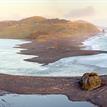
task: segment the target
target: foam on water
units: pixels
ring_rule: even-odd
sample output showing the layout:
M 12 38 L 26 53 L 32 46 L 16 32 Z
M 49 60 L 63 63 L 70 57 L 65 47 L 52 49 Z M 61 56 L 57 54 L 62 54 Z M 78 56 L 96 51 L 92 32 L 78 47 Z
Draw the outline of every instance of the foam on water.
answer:
M 17 74 L 21 75 L 19 74 L 25 74 L 30 73 L 28 74 L 32 73 L 32 71 L 34 72 L 36 70 L 41 70 L 45 68 L 46 67 L 42 67 L 41 64 L 37 63 L 32 63 L 24 61 L 24 59 L 30 58 L 34 56 L 29 55 L 25 55 L 17 54 L 17 51 L 18 53 L 21 49 L 17 48 L 13 48 L 18 45 L 16 44 L 26 43 L 26 41 L 20 40 L 4 39 L 0 39 L 0 72 L 3 73 L 13 74 L 13 75 Z
M 90 38 L 87 40 L 83 42 L 83 43 L 85 47 L 86 48 L 82 48 L 84 49 L 88 50 L 86 49 L 91 50 L 98 50 L 107 51 L 107 34 L 99 34 L 101 35 L 97 35 L 94 37 Z
M 79 76 L 86 72 L 96 71 L 97 73 L 102 74 L 107 74 L 107 54 L 90 55 L 86 56 L 80 56 L 64 58 L 57 61 L 53 63 L 48 64 L 50 65 L 42 66 L 41 64 L 37 63 L 29 62 L 23 60 L 29 58 L 34 57 L 30 55 L 26 55 L 16 54 L 21 50 L 17 48 L 12 48 L 18 45 L 19 44 L 25 43 L 27 42 L 22 40 L 4 39 L 0 39 L 0 73 L 3 73 L 16 75 L 24 75 L 41 76 Z M 91 38 L 85 41 L 84 44 L 86 46 L 85 50 L 90 44 L 90 49 L 94 49 L 106 50 L 107 48 L 107 36 L 99 36 L 98 34 L 98 36 Z M 95 48 L 96 44 L 97 46 L 97 48 Z M 93 45 L 95 45 L 94 48 L 93 47 Z

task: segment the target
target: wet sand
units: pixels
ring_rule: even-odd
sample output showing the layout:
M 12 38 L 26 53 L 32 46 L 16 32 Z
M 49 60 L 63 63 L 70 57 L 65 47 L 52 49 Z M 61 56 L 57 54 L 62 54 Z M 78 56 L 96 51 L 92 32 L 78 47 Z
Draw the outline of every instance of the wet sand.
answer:
M 81 77 L 41 77 L 23 76 L 15 76 L 3 74 L 0 74 L 0 90 L 8 91 L 8 92 L 20 94 L 53 94 L 62 94 L 67 96 L 69 100 L 76 101 L 89 101 L 94 104 L 99 106 L 100 107 L 107 107 L 107 100 L 106 102 L 107 96 L 107 76 L 101 76 L 101 78 L 103 82 L 101 87 L 96 89 L 92 91 L 85 91 L 81 89 L 79 84 L 80 78 Z
M 50 63 L 52 63 L 63 58 L 68 57 L 74 56 L 87 55 L 91 55 L 103 53 L 107 53 L 107 51 L 90 50 L 80 50 L 81 47 L 83 47 L 81 42 L 80 41 L 76 42 L 78 41 L 75 42 L 74 40 L 72 41 L 50 41 L 42 43 L 35 40 L 31 41 L 30 43 L 26 43 L 19 46 L 19 48 L 23 48 L 20 53 L 23 54 L 30 55 L 34 55 L 39 57 L 34 57 L 30 59 L 25 59 L 25 61 L 37 62 L 42 64 L 46 65 Z

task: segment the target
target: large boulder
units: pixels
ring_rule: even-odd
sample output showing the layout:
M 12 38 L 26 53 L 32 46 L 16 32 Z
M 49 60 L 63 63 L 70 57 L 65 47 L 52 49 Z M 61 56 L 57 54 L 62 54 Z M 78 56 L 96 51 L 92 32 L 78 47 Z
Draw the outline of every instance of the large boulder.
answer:
M 98 75 L 97 73 L 85 73 L 82 77 L 80 81 L 80 86 L 81 84 L 82 89 L 87 90 L 92 90 L 97 88 L 101 86 L 101 79 Z

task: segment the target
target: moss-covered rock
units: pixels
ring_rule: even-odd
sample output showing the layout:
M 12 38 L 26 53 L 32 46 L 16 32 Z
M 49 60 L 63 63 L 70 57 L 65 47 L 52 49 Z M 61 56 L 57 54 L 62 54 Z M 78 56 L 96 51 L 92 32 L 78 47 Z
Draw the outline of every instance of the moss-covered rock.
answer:
M 99 74 L 95 73 L 91 72 L 93 73 L 85 73 L 82 77 L 80 81 L 80 86 L 81 84 L 82 89 L 87 90 L 92 90 L 101 86 L 101 78 L 97 75 Z

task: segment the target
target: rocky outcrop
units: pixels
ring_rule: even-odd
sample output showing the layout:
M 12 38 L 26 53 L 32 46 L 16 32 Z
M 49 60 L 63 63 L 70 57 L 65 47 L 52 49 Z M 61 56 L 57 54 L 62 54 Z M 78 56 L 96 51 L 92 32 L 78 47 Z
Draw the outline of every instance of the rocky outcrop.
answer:
M 97 88 L 101 86 L 101 79 L 98 75 L 97 73 L 85 73 L 82 77 L 80 83 L 80 84 L 82 88 L 82 89 L 87 90 L 92 90 Z

